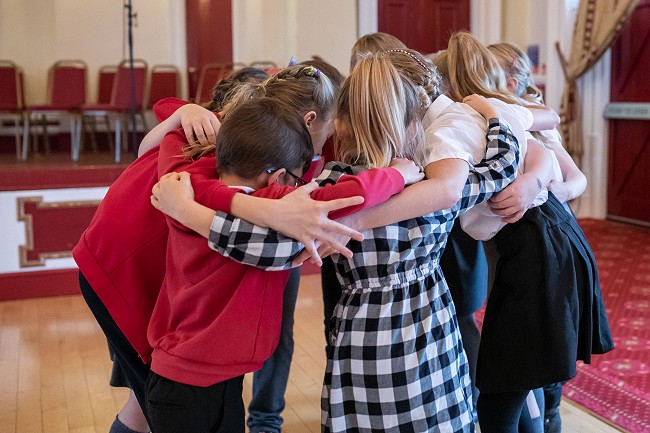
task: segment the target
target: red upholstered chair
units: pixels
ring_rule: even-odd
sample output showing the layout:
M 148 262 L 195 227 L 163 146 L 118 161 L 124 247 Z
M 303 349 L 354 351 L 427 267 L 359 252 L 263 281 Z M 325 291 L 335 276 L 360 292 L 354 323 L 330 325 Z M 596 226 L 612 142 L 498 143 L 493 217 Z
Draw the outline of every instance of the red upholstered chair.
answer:
M 274 68 L 277 68 L 277 64 L 272 61 L 262 60 L 260 61 L 255 61 L 250 64 L 251 67 L 253 67 L 261 69 L 266 70 Z
M 159 100 L 168 97 L 179 97 L 180 81 L 180 71 L 175 65 L 159 64 L 160 65 L 155 65 L 151 68 L 149 84 L 149 90 L 147 100 L 147 110 L 151 110 L 154 104 Z
M 89 133 L 93 150 L 97 152 L 97 147 L 96 134 L 99 119 L 103 120 L 103 127 L 107 134 L 109 146 L 113 149 L 113 141 L 110 128 L 110 120 L 108 116 L 95 117 L 93 116 L 81 116 L 81 134 L 79 138 L 80 142 L 80 148 L 83 149 L 85 134 Z M 99 68 L 98 73 L 96 100 L 97 104 L 110 104 L 113 84 L 117 71 L 117 65 L 104 65 Z
M 22 72 L 20 68 L 10 60 L 0 60 L 0 119 L 5 117 L 13 119 L 16 144 L 16 158 L 20 160 L 21 141 L 20 124 L 23 118 L 24 112 L 24 104 L 22 76 Z
M 208 102 L 212 100 L 212 91 L 215 85 L 222 79 L 226 77 L 236 70 L 246 66 L 244 63 L 210 63 L 204 65 L 201 69 L 198 80 L 196 93 L 193 102 L 197 104 L 200 104 Z
M 131 76 L 130 61 L 124 60 L 118 65 L 112 88 L 110 103 L 89 104 L 82 106 L 82 114 L 84 118 L 110 116 L 113 120 L 115 135 L 115 162 L 119 163 L 121 159 L 122 135 L 122 123 L 128 124 L 128 120 L 131 113 L 132 95 L 134 99 L 135 116 L 139 116 L 146 130 L 146 122 L 144 113 L 148 66 L 145 60 L 135 59 L 133 72 L 134 80 L 134 90 L 131 86 Z M 78 139 L 76 146 L 80 148 L 80 144 Z M 79 133 L 76 138 L 81 138 Z
M 96 100 L 98 104 L 106 104 L 110 103 L 111 99 L 112 92 L 114 80 L 117 73 L 117 65 L 104 65 L 99 68 L 98 75 L 98 89 L 97 96 Z
M 71 131 L 71 156 L 74 161 L 78 161 L 79 151 L 73 144 L 79 141 L 75 136 L 79 130 L 77 124 L 80 120 L 80 110 L 82 105 L 86 103 L 87 73 L 87 65 L 82 60 L 59 60 L 48 71 L 47 94 L 46 104 L 26 106 L 22 151 L 22 159 L 26 160 L 29 147 L 29 138 L 31 121 L 40 122 L 46 148 L 49 149 L 49 140 L 47 131 L 48 117 L 61 118 L 65 116 L 70 119 Z

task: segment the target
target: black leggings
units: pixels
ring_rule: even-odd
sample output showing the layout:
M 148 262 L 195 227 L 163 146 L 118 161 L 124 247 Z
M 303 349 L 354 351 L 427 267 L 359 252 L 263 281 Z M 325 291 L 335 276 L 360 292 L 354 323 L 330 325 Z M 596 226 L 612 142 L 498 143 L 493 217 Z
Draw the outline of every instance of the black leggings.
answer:
M 79 276 L 79 281 L 81 292 L 87 304 L 107 338 L 109 345 L 113 349 L 114 355 L 122 368 L 135 395 L 146 417 L 147 415 L 145 404 L 145 384 L 150 370 L 149 365 L 143 363 L 137 352 L 117 325 L 104 305 L 82 273 L 80 271 Z
M 536 400 L 539 407 L 541 416 L 531 419 L 526 401 L 529 391 L 520 391 L 488 394 L 484 392 L 479 393 L 477 409 L 479 422 L 482 433 L 542 433 L 544 429 L 544 401 L 541 388 L 534 390 Z

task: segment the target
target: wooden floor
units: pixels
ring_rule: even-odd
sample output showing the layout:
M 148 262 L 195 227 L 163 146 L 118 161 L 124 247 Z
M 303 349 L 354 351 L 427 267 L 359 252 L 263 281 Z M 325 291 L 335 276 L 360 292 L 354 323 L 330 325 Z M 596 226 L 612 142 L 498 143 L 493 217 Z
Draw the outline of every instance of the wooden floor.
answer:
M 111 368 L 104 337 L 80 295 L 5 302 L 0 303 L 0 433 L 38 433 L 43 432 L 72 433 L 106 433 L 115 415 L 128 396 L 126 390 L 109 388 L 108 381 Z M 320 279 L 317 274 L 302 277 L 295 322 L 295 351 L 287 393 L 287 407 L 283 414 L 285 419 L 284 431 L 288 433 L 320 432 L 319 411 L 322 375 L 325 366 Z M 608 433 L 618 431 L 564 400 L 561 407 L 564 424 L 563 433 Z M 250 399 L 250 378 L 246 377 L 244 400 Z

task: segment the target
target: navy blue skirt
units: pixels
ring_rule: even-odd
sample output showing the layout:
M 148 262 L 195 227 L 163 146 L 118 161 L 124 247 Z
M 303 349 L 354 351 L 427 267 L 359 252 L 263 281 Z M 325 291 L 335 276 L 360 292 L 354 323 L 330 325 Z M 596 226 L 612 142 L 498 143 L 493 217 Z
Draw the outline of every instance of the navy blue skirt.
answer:
M 477 385 L 480 390 L 488 393 L 528 390 L 571 379 L 576 375 L 576 360 L 590 362 L 592 354 L 603 354 L 613 349 L 613 342 L 603 302 L 594 255 L 584 234 L 576 220 L 550 192 L 546 204 L 528 210 L 520 221 L 506 226 L 494 238 L 500 257 L 496 270 L 495 279 L 487 304 L 482 333 L 477 370 Z

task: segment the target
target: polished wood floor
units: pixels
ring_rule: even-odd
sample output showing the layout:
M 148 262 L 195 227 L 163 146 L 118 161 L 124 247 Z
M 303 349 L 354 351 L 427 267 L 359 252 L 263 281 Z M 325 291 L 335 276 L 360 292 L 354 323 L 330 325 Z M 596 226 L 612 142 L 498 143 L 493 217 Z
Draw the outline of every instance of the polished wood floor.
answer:
M 127 390 L 109 388 L 110 363 L 104 337 L 80 295 L 4 302 L 0 303 L 0 433 L 106 433 L 115 415 L 127 397 Z M 324 368 L 324 339 L 322 331 L 322 307 L 319 275 L 303 276 L 296 310 L 295 351 L 287 393 L 287 406 L 284 412 L 284 431 L 288 433 L 320 432 L 319 411 L 322 375 Z M 562 403 L 563 433 L 609 433 L 618 431 L 566 401 Z M 246 378 L 244 398 L 247 402 L 250 397 L 250 377 Z

